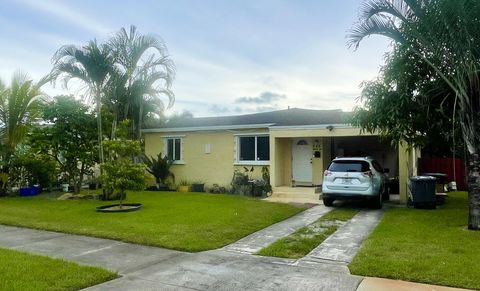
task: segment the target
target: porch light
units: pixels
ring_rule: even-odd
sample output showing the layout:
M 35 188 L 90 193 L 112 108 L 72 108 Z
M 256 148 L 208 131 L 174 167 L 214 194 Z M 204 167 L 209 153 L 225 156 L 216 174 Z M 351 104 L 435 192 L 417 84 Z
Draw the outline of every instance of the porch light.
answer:
M 297 145 L 308 145 L 307 141 L 302 139 L 303 140 L 299 140 L 297 143 Z

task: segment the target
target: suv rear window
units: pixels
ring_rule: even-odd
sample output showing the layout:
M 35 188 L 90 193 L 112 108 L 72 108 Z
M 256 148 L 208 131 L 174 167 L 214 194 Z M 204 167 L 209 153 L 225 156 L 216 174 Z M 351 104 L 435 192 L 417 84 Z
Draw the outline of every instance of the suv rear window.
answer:
M 365 161 L 353 161 L 343 160 L 341 161 L 333 161 L 330 165 L 328 169 L 329 171 L 334 172 L 365 172 L 370 170 L 369 163 Z

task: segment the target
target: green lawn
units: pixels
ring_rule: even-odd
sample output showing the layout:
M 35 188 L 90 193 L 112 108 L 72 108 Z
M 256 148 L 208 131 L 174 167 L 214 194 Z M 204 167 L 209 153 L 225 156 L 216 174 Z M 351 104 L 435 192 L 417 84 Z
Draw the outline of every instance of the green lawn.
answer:
M 353 274 L 397 279 L 466 288 L 480 289 L 480 231 L 470 231 L 466 229 L 467 219 L 467 192 L 457 192 L 449 194 L 446 204 L 436 210 L 424 210 L 401 208 L 392 209 L 387 212 L 381 222 L 371 235 L 363 244 L 360 251 L 349 266 Z
M 338 208 L 331 211 L 320 218 L 315 222 L 298 230 L 290 235 L 279 240 L 267 247 L 262 249 L 257 253 L 258 255 L 288 258 L 302 258 L 315 248 L 329 236 L 336 231 L 339 226 L 338 221 L 347 221 L 353 217 L 358 211 L 353 209 L 342 209 Z
M 0 290 L 78 290 L 110 280 L 119 277 L 115 273 L 96 267 L 83 266 L 67 261 L 10 250 L 0 248 Z
M 230 195 L 166 192 L 128 192 L 127 202 L 138 202 L 143 204 L 143 208 L 139 211 L 126 213 L 95 213 L 95 207 L 110 203 L 99 201 L 65 201 L 49 200 L 44 197 L 26 198 L 0 198 L 0 224 L 12 225 L 86 235 L 107 238 L 136 243 L 194 252 L 218 248 L 233 242 L 251 233 L 291 216 L 304 210 L 304 208 L 283 204 L 266 202 L 255 199 Z

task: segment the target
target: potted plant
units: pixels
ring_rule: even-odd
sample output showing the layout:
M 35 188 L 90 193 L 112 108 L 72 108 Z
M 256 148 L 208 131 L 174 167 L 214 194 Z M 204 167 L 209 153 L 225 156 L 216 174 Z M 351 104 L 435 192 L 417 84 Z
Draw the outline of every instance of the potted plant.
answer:
M 162 153 L 158 153 L 157 158 L 151 157 L 146 156 L 148 155 L 143 155 L 142 159 L 146 166 L 146 170 L 155 177 L 155 179 L 157 190 L 168 190 L 169 188 L 166 183 L 167 178 L 171 178 L 174 182 L 174 174 L 170 170 L 171 167 L 175 161 L 168 159 L 167 155 L 162 157 Z
M 191 191 L 194 192 L 202 192 L 206 191 L 204 189 L 204 183 L 200 181 L 196 181 L 192 183 L 191 187 Z
M 190 184 L 189 182 L 185 180 L 181 180 L 177 188 L 177 191 L 180 192 L 189 192 L 190 190 Z

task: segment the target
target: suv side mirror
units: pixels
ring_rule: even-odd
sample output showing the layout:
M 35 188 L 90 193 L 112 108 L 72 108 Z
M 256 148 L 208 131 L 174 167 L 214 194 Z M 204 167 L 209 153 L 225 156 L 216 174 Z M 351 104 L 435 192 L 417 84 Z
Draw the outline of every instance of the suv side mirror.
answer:
M 389 168 L 384 168 L 384 173 L 390 173 L 390 172 Z

